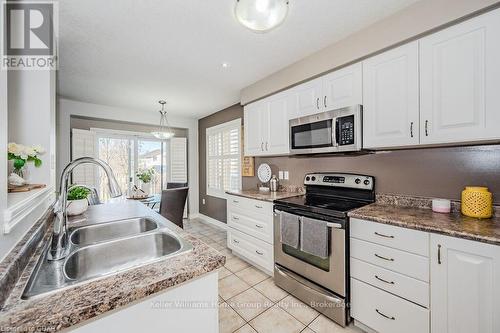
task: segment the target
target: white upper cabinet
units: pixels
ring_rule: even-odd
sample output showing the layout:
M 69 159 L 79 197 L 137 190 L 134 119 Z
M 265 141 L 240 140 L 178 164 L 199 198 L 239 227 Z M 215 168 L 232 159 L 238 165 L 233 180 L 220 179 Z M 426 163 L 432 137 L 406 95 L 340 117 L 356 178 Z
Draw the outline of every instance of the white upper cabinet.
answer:
M 293 90 L 295 94 L 296 101 L 297 117 L 307 116 L 318 113 L 323 111 L 324 109 L 322 102 L 323 98 L 323 83 L 322 78 L 318 78 L 302 84 L 294 88 Z
M 363 147 L 370 149 L 393 147 L 413 146 L 419 144 L 419 99 L 418 42 L 412 42 L 363 61 Z
M 362 87 L 362 66 L 360 62 L 328 74 L 322 78 L 323 84 L 323 97 L 320 103 L 322 103 L 325 111 L 363 104 Z
M 362 70 L 361 63 L 357 63 L 302 84 L 292 89 L 295 93 L 297 114 L 300 117 L 350 106 L 362 104 Z
M 244 107 L 244 150 L 245 156 L 256 156 L 264 152 L 263 131 L 262 125 L 264 115 L 267 111 L 267 104 L 263 101 L 258 101 L 253 103 L 249 104 Z
M 285 155 L 289 153 L 289 120 L 297 117 L 295 99 L 295 95 L 290 89 L 262 100 L 250 104 L 244 107 L 244 123 L 245 129 L 244 133 L 245 137 L 245 156 L 258 156 Z
M 499 41 L 500 31 L 500 10 L 497 9 L 441 31 L 424 38 L 420 42 L 420 70 L 421 126 L 421 143 L 425 144 L 454 143 L 500 139 L 500 113 L 499 109 L 500 101 L 500 45 Z
M 431 234 L 431 332 L 436 333 L 446 332 L 451 333 L 496 333 L 500 331 L 500 247 L 493 245 L 439 235 Z

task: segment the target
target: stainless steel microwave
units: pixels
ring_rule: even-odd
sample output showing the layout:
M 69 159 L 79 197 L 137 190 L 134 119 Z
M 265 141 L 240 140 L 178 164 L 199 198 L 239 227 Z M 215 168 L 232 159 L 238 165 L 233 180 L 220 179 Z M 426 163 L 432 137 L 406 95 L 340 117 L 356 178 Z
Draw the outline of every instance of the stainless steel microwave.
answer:
M 353 106 L 293 119 L 289 121 L 290 135 L 290 150 L 292 154 L 306 154 L 327 153 L 360 151 L 362 148 L 362 105 Z

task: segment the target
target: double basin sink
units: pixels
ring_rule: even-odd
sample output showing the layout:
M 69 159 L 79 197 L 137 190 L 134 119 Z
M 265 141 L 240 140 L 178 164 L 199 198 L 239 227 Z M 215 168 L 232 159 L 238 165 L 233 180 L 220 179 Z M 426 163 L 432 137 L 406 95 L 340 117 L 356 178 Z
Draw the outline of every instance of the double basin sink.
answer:
M 48 244 L 29 280 L 22 296 L 24 300 L 35 296 L 64 288 L 93 279 L 109 275 L 164 259 L 190 251 L 193 246 L 177 235 L 160 220 L 155 220 L 149 217 L 140 217 L 80 227 L 69 231 L 70 236 L 69 253 L 64 260 L 50 261 L 46 257 L 49 249 Z

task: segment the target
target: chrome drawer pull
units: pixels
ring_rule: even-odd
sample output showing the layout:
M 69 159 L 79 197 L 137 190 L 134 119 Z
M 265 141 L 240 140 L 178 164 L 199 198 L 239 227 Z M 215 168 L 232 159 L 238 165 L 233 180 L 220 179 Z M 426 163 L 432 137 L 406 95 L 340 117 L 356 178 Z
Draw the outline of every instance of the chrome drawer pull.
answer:
M 256 205 L 255 206 L 256 208 L 260 209 L 264 208 L 262 206 Z
M 239 241 L 235 239 L 233 239 L 233 242 L 237 244 L 239 244 Z
M 394 260 L 393 258 L 389 258 L 382 256 L 379 255 L 375 253 L 374 255 L 378 258 L 389 261 L 394 261 Z
M 233 203 L 239 203 L 239 201 L 237 200 L 233 200 Z
M 375 235 L 386 238 L 392 238 L 390 239 L 396 238 L 392 235 L 387 235 L 381 234 L 377 232 L 374 232 Z
M 375 274 L 375 278 L 385 283 L 394 285 L 395 283 L 392 281 L 388 281 L 381 278 L 376 275 Z
M 232 216 L 233 220 L 239 220 L 239 218 L 235 216 Z
M 374 310 L 380 315 L 386 318 L 391 320 L 395 320 L 395 317 L 391 316 L 388 316 L 384 314 L 377 309 Z
M 264 253 L 257 250 L 254 251 L 259 255 L 263 255 Z
M 256 224 L 255 226 L 260 229 L 264 228 L 263 227 L 263 226 Z

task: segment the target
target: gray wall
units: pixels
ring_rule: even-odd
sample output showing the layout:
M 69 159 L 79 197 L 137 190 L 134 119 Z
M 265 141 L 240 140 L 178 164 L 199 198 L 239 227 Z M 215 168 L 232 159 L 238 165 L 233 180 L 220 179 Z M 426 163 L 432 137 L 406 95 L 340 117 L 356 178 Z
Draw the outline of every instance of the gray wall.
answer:
M 395 45 L 415 38 L 468 16 L 500 4 L 498 0 L 421 0 L 388 17 L 337 42 L 307 57 L 296 62 L 243 89 L 241 93 L 241 104 L 245 105 L 252 101 L 266 96 L 311 78 L 361 59 Z
M 273 172 L 277 174 L 278 170 L 288 170 L 290 174 L 290 180 L 281 182 L 287 184 L 299 185 L 303 183 L 303 178 L 306 173 L 318 171 L 329 172 L 348 172 L 372 175 L 376 177 L 376 193 L 400 194 L 453 199 L 459 200 L 461 192 L 466 185 L 474 185 L 487 186 L 493 194 L 495 203 L 500 204 L 500 145 L 490 145 L 490 146 L 434 148 L 392 151 L 358 156 L 330 156 L 300 157 L 296 156 L 288 157 L 256 158 L 256 167 L 261 163 L 267 163 L 271 165 Z M 257 177 L 248 178 L 244 177 L 243 188 L 256 188 L 258 181 Z
M 200 213 L 215 219 L 227 223 L 226 202 L 227 200 L 207 195 L 206 192 L 206 129 L 210 127 L 240 118 L 243 120 L 243 107 L 237 104 L 199 120 L 198 126 L 199 136 L 198 134 L 199 146 L 199 209 Z M 203 204 L 203 200 L 205 200 L 205 204 Z

